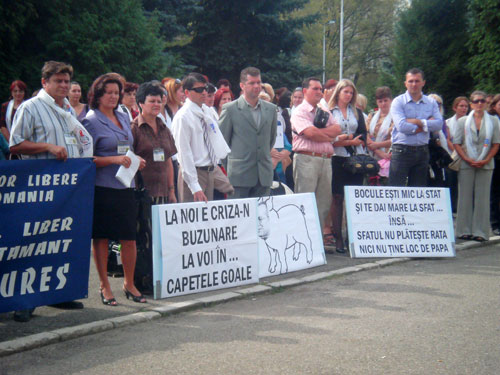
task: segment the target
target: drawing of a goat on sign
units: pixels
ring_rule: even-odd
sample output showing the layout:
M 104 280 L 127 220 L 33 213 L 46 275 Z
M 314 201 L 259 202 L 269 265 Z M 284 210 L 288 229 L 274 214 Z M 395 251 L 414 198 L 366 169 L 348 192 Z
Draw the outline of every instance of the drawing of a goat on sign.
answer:
M 310 264 L 313 259 L 312 241 L 309 234 L 305 214 L 305 210 L 303 205 L 299 206 L 292 204 L 286 204 L 278 208 L 273 206 L 273 197 L 259 198 L 258 203 L 258 235 L 264 241 L 270 256 L 269 268 L 268 269 L 270 273 L 284 273 L 288 272 L 288 265 L 290 254 L 291 253 L 293 261 L 298 261 L 301 255 L 305 253 L 306 262 Z M 286 227 L 285 222 L 293 222 L 295 225 Z

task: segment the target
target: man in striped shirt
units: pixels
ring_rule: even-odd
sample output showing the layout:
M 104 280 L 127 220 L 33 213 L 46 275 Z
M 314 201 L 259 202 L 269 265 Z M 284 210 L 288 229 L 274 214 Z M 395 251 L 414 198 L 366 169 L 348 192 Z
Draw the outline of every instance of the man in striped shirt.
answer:
M 75 113 L 66 98 L 70 87 L 70 80 L 74 70 L 71 66 L 61 62 L 49 61 L 43 65 L 41 82 L 43 87 L 37 96 L 21 104 L 16 113 L 11 131 L 10 146 L 11 153 L 18 154 L 24 159 L 54 159 L 65 160 L 71 158 L 86 156 L 92 149 L 92 138 L 82 126 L 78 127 Z M 15 311 L 14 320 L 22 322 L 29 322 L 34 309 Z M 52 306 L 70 309 L 83 309 L 83 303 L 75 301 L 71 301 Z M 86 148 L 87 154 L 82 151 Z

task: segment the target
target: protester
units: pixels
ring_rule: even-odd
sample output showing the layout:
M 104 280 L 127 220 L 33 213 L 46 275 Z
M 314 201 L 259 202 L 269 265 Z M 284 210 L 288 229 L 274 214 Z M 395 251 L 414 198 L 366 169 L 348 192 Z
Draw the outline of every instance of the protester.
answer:
M 184 101 L 184 95 L 182 86 L 182 82 L 178 79 L 172 79 L 165 83 L 165 87 L 168 93 L 167 100 L 167 108 L 172 120 L 175 115 L 182 105 Z
M 216 155 L 215 145 L 209 135 L 209 127 L 213 126 L 218 131 L 217 122 L 209 108 L 205 105 L 207 88 L 207 81 L 200 73 L 192 73 L 184 78 L 182 85 L 187 98 L 184 105 L 174 117 L 172 127 L 177 150 L 180 169 L 178 179 L 179 200 L 183 202 L 204 201 L 213 200 L 214 188 L 225 194 L 231 194 L 234 190 L 228 179 L 218 166 L 218 159 Z
M 367 99 L 365 95 L 358 93 L 356 105 L 356 108 L 360 109 L 362 112 L 365 119 L 365 124 L 367 121 L 368 116 L 365 112 L 367 105 Z
M 459 188 L 456 232 L 459 239 L 483 242 L 489 239 L 490 229 L 490 187 L 494 165 L 493 157 L 498 151 L 500 140 L 499 119 L 486 113 L 486 94 L 481 91 L 474 91 L 470 97 L 472 110 L 468 116 L 464 116 L 458 120 L 454 138 L 455 149 L 462 160 L 458 174 L 458 182 Z
M 136 99 L 136 94 L 139 84 L 131 82 L 126 82 L 123 89 L 123 95 L 120 101 L 120 109 L 129 116 L 129 120 L 131 121 L 136 118 L 139 112 L 137 108 Z
M 324 86 L 323 98 L 322 99 L 320 103 L 320 104 L 326 108 L 328 108 L 328 104 L 330 101 L 336 86 L 338 82 L 334 79 L 331 79 L 327 80 Z
M 70 80 L 74 69 L 69 65 L 61 62 L 47 61 L 42 68 L 42 88 L 36 97 L 22 103 L 18 108 L 11 128 L 10 147 L 11 153 L 20 155 L 22 159 L 56 159 L 64 161 L 68 158 L 92 157 L 92 139 L 89 134 L 76 118 L 76 114 L 66 98 L 70 87 Z M 14 320 L 21 322 L 29 322 L 34 309 L 15 311 Z M 69 301 L 52 306 L 70 309 L 83 309 L 83 303 L 75 301 Z
M 460 96 L 455 98 L 452 105 L 452 108 L 455 113 L 452 117 L 446 120 L 446 124 L 448 132 L 449 143 L 448 144 L 449 149 L 455 152 L 455 149 L 453 144 L 454 136 L 455 131 L 458 119 L 466 115 L 469 109 L 469 103 L 468 99 L 464 96 Z M 450 195 L 452 210 L 453 214 L 457 212 L 458 193 L 458 172 L 448 168 L 445 172 L 446 176 L 447 185 L 450 190 Z
M 332 159 L 332 200 L 330 209 L 330 213 L 332 222 L 332 232 L 335 238 L 336 244 L 335 246 L 338 253 L 346 253 L 343 240 L 342 229 L 343 208 L 344 200 L 344 187 L 348 185 L 355 186 L 363 185 L 363 174 L 352 174 L 345 171 L 344 167 L 345 159 L 356 153 L 361 154 L 366 153 L 364 149 L 366 138 L 366 126 L 364 117 L 362 111 L 356 108 L 357 96 L 357 90 L 353 82 L 347 79 L 342 79 L 337 84 L 329 103 L 335 121 L 340 125 L 341 133 L 347 135 L 347 138 L 333 141 L 334 151 L 334 155 Z
M 404 186 L 425 187 L 427 183 L 427 172 L 429 161 L 429 152 L 428 145 L 430 132 L 437 131 L 442 128 L 442 117 L 439 111 L 437 103 L 423 94 L 422 90 L 425 85 L 424 73 L 420 69 L 414 68 L 406 73 L 405 85 L 408 91 L 394 99 L 391 105 L 391 113 L 394 123 L 392 135 L 392 152 L 388 184 L 392 186 Z
M 117 75 L 108 73 L 97 78 L 92 85 L 89 92 L 89 106 L 93 111 L 82 122 L 94 139 L 94 160 L 97 167 L 94 201 L 94 216 L 92 234 L 93 242 L 94 258 L 100 281 L 100 292 L 101 300 L 104 305 L 117 306 L 117 302 L 112 292 L 107 273 L 108 247 L 109 240 L 119 241 L 121 245 L 121 257 L 124 275 L 123 291 L 127 299 L 131 298 L 134 302 L 143 303 L 147 301 L 134 285 L 134 273 L 136 258 L 136 227 L 137 209 L 134 193 L 134 183 L 129 187 L 124 186 L 115 176 L 120 166 L 127 168 L 131 166 L 131 159 L 125 155 L 128 150 L 133 150 L 133 137 L 130 126 L 129 116 L 117 110 L 122 97 L 122 82 Z M 145 165 L 145 160 L 139 157 L 141 170 Z
M 493 229 L 493 233 L 496 235 L 500 235 L 500 154 L 498 151 L 494 158 L 495 165 L 492 178 L 491 189 L 491 222 Z M 500 94 L 496 94 L 493 98 L 492 102 L 490 103 L 488 113 L 493 116 L 498 118 L 500 121 Z
M 227 88 L 227 89 L 231 90 L 231 84 L 228 79 L 223 78 L 221 80 L 220 78 L 216 85 L 217 89 Z
M 223 105 L 230 102 L 234 100 L 234 96 L 230 89 L 226 87 L 225 87 L 218 89 L 214 96 L 214 107 L 216 108 L 218 116 L 221 114 Z
M 340 140 L 347 136 L 339 136 L 341 132 L 340 127 L 326 107 L 321 108 L 325 113 L 328 119 L 325 127 L 316 127 L 314 123 L 316 112 L 320 109 L 318 105 L 323 97 L 321 81 L 317 78 L 309 77 L 304 80 L 303 85 L 304 101 L 295 110 L 292 115 L 291 120 L 293 135 L 293 149 L 294 153 L 293 166 L 293 173 L 296 193 L 314 192 L 321 228 L 323 228 L 331 202 L 331 185 L 332 177 L 331 158 L 333 154 L 333 147 L 332 143 L 338 135 Z
M 86 115 L 88 111 L 88 105 L 80 102 L 82 95 L 81 87 L 79 83 L 74 80 L 71 84 L 68 96 L 69 103 L 75 111 L 78 121 L 82 122 Z
M 10 100 L 6 102 L 1 105 L 0 122 L 0 131 L 3 135 L 8 142 L 10 138 L 10 133 L 16 111 L 21 104 L 27 97 L 27 86 L 22 80 L 16 80 L 11 83 L 10 88 L 11 96 Z
M 389 87 L 384 86 L 376 89 L 375 93 L 375 97 L 378 110 L 369 114 L 367 121 L 368 134 L 367 141 L 367 148 L 372 156 L 379 161 L 380 168 L 379 177 L 379 182 L 376 184 L 386 185 L 388 175 L 391 156 L 390 152 L 391 144 L 391 136 L 394 123 L 390 111 L 392 100 L 392 94 Z
M 290 116 L 292 115 L 295 109 L 296 108 L 303 102 L 304 98 L 303 88 L 301 87 L 297 87 L 293 92 L 291 100 L 291 107 Z
M 447 122 L 443 121 L 441 129 L 430 133 L 429 138 L 429 169 L 427 186 L 432 187 L 445 187 L 447 183 L 445 176 L 445 170 L 452 161 L 451 155 L 453 150 L 448 145 L 449 141 L 446 123 Z M 441 96 L 432 92 L 428 97 L 434 99 L 438 106 L 439 112 L 443 118 L 444 116 L 444 109 L 443 100 Z
M 162 104 L 162 100 L 164 93 L 161 85 L 158 85 L 153 82 L 147 82 L 140 85 L 137 92 L 136 99 L 140 110 L 139 114 L 132 123 L 132 132 L 134 141 L 133 146 L 136 155 L 140 156 L 146 161 L 146 165 L 140 173 L 144 182 L 144 186 L 153 200 L 153 204 L 177 203 L 175 194 L 174 181 L 174 171 L 171 156 L 176 153 L 175 142 L 171 133 L 165 123 L 160 119 L 159 115 Z
M 272 102 L 273 102 L 275 98 L 275 93 L 273 88 L 271 84 L 267 83 L 262 83 L 262 85 L 261 90 L 269 95 L 271 103 Z
M 244 93 L 237 100 L 225 105 L 220 117 L 220 129 L 231 151 L 227 158 L 227 171 L 229 179 L 234 188 L 234 198 L 259 197 L 269 195 L 273 177 L 273 167 L 270 154 L 275 142 L 277 118 L 276 105 L 260 100 L 258 96 L 261 90 L 261 77 L 259 68 L 249 67 L 242 70 L 240 76 L 240 87 Z
M 205 103 L 205 104 L 209 109 L 211 111 L 214 118 L 219 119 L 219 115 L 214 106 L 216 88 L 213 84 L 209 83 L 207 85 L 208 88 Z

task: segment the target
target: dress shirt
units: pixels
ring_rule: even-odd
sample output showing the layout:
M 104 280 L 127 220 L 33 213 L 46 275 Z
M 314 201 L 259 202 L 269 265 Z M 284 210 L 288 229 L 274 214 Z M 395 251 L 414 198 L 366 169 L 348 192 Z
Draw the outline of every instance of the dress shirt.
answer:
M 129 118 L 126 114 L 115 109 L 114 114 L 124 129 L 121 129 L 116 125 L 105 115 L 97 109 L 93 109 L 82 122 L 85 127 L 92 136 L 94 141 L 94 156 L 100 156 L 105 157 L 118 155 L 118 142 L 127 142 L 131 150 L 133 150 L 133 136 L 131 131 Z M 120 189 L 128 188 L 115 177 L 120 165 L 115 164 L 111 164 L 107 166 L 96 169 L 96 186 Z M 135 187 L 134 179 L 130 187 Z
M 413 146 L 427 145 L 429 141 L 429 133 L 441 130 L 443 123 L 442 115 L 440 114 L 438 106 L 435 100 L 424 95 L 416 102 L 414 102 L 407 90 L 404 94 L 400 95 L 393 100 L 390 111 L 394 122 L 394 126 L 392 134 L 392 144 L 399 144 Z M 406 119 L 420 119 L 424 124 L 424 131 L 416 134 L 418 126 L 407 122 Z M 432 116 L 433 120 L 428 119 Z
M 303 135 L 304 130 L 312 126 L 314 126 L 313 123 L 316 111 L 316 108 L 315 108 L 305 100 L 293 111 L 291 119 L 293 138 L 293 152 L 311 152 L 329 154 L 333 154 L 333 145 L 329 142 L 317 142 L 309 139 Z M 326 127 L 333 126 L 335 123 L 334 118 L 329 111 L 329 119 Z
M 146 161 L 146 165 L 141 171 L 145 187 L 152 197 L 168 197 L 169 188 L 167 181 L 167 172 L 168 160 L 176 151 L 174 139 L 170 131 L 159 117 L 156 118 L 157 132 L 156 134 L 149 124 L 145 121 L 140 113 L 132 122 L 132 131 L 134 142 L 134 152 Z M 154 149 L 162 148 L 164 155 L 164 161 L 154 161 Z
M 167 126 L 171 133 L 172 133 L 172 120 L 169 115 L 165 110 L 166 116 L 162 116 L 164 115 L 160 112 L 158 115 L 158 119 L 159 117 L 166 126 Z M 177 154 L 175 154 L 171 156 L 171 157 L 173 161 L 177 161 Z
M 183 179 L 190 189 L 193 194 L 202 190 L 201 186 L 198 181 L 198 177 L 196 167 L 208 166 L 212 165 L 208 149 L 204 140 L 204 133 L 203 124 L 200 118 L 193 113 L 192 106 L 198 106 L 187 98 L 185 103 L 179 110 L 174 117 L 172 124 L 173 134 L 177 151 L 178 161 L 180 165 Z
M 38 143 L 45 143 L 65 147 L 69 158 L 76 158 L 80 157 L 80 152 L 77 144 L 67 144 L 65 136 L 72 127 L 70 121 L 65 118 L 47 104 L 38 95 L 22 103 L 18 108 L 16 112 L 11 130 L 10 147 L 17 145 L 26 140 Z M 57 157 L 49 152 L 43 152 L 30 155 L 21 155 L 21 159 L 53 159 Z M 76 114 L 66 98 L 63 105 L 63 109 L 72 114 L 76 119 Z
M 262 117 L 261 110 L 261 99 L 259 99 L 255 107 L 253 107 L 248 103 L 244 97 L 243 98 L 246 104 L 249 108 L 250 112 L 251 113 L 256 125 L 258 130 L 260 128 L 261 118 Z

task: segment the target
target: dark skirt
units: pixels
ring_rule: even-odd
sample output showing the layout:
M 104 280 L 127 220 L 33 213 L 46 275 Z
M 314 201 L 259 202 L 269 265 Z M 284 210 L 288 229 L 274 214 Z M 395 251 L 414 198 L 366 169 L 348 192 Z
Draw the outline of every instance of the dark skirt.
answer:
M 130 188 L 126 189 L 117 189 L 95 186 L 93 227 L 92 238 L 96 239 L 125 240 L 136 240 L 137 205 L 136 203 L 134 189 Z
M 332 156 L 332 194 L 337 194 L 344 195 L 344 186 L 359 186 L 363 185 L 364 176 L 360 174 L 353 174 L 347 171 L 343 168 L 343 164 L 346 158 L 338 156 Z

